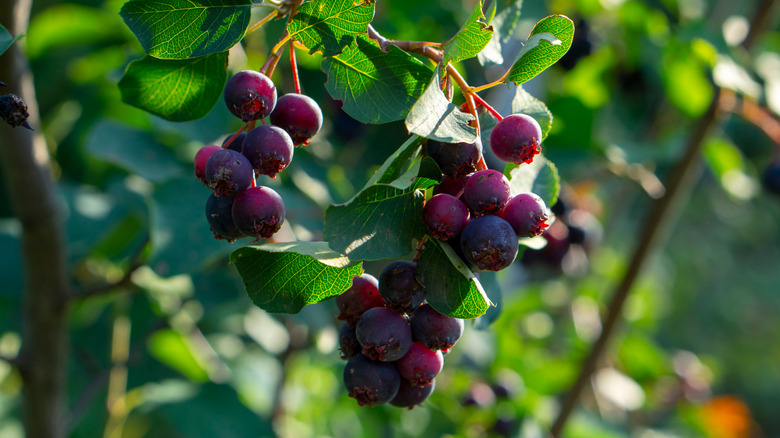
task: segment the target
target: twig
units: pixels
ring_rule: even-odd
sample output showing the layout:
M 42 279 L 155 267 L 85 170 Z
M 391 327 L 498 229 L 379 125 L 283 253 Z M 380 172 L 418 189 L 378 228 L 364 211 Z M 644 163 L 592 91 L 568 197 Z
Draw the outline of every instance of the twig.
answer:
M 131 258 L 131 263 L 123 276 L 115 282 L 97 285 L 87 288 L 71 291 L 68 295 L 66 301 L 71 300 L 78 300 L 102 295 L 110 292 L 118 288 L 126 286 L 131 283 L 133 273 L 143 266 L 142 255 L 149 241 L 147 236 Z
M 247 30 L 244 35 L 247 35 L 255 31 L 261 27 L 263 25 L 274 18 L 279 15 L 279 10 L 275 10 L 265 17 L 249 28 Z

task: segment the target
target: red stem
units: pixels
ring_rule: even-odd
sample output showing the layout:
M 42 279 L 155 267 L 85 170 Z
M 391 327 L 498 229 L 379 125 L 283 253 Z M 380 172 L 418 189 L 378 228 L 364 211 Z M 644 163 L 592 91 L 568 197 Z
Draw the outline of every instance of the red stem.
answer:
M 473 98 L 482 106 L 488 110 L 499 122 L 503 120 L 503 118 L 498 111 L 497 111 L 485 101 L 475 93 L 472 93 Z
M 229 146 L 232 142 L 238 135 L 249 127 L 252 122 L 248 122 L 243 126 L 226 141 L 222 147 L 223 148 L 228 148 Z
M 296 93 L 301 94 L 301 89 L 297 66 L 295 51 L 292 39 L 289 44 L 290 54 L 290 60 L 292 68 L 293 79 L 295 87 Z

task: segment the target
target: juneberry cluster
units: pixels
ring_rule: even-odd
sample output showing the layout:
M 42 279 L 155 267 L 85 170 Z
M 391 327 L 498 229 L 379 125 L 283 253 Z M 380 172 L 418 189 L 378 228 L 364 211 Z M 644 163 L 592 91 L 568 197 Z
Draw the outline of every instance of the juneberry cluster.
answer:
M 351 287 L 335 299 L 340 312 L 336 318 L 344 321 L 339 336 L 341 357 L 347 360 L 342 379 L 350 397 L 355 398 L 359 405 L 373 406 L 386 403 L 399 407 L 411 408 L 422 403 L 431 395 L 435 387 L 435 378 L 443 368 L 444 356 L 463 334 L 464 321 L 441 314 L 425 303 L 426 289 L 416 278 L 417 263 L 401 260 L 390 263 L 384 268 L 378 279 L 369 274 L 354 277 Z
M 264 175 L 273 178 L 290 164 L 295 146 L 306 144 L 321 128 L 323 119 L 321 110 L 315 101 L 307 96 L 295 93 L 286 94 L 278 98 L 276 87 L 268 77 L 256 71 L 247 70 L 236 73 L 228 80 L 224 92 L 224 99 L 231 113 L 253 126 L 256 120 L 262 120 L 270 116 L 271 125 L 262 124 L 248 131 L 230 135 L 221 146 L 209 145 L 199 149 L 194 158 L 195 176 L 214 191 L 206 203 L 206 216 L 215 238 L 231 242 L 242 237 L 269 238 L 280 229 L 285 217 L 285 208 L 282 198 L 271 188 L 256 185 L 255 175 Z

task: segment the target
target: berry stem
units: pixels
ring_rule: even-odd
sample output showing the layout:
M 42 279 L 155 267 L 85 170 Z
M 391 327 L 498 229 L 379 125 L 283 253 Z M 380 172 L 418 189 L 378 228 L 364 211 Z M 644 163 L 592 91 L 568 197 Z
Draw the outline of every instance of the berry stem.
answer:
M 242 132 L 247 129 L 247 127 L 254 123 L 254 121 L 250 121 L 245 124 L 225 142 L 222 148 L 228 148 L 229 146 L 236 137 Z M 253 125 L 252 128 L 254 127 Z
M 273 19 L 277 16 L 279 15 L 279 11 L 275 10 L 265 17 L 249 28 L 247 30 L 244 35 L 247 35 L 255 31 L 261 27 L 263 25 Z
M 291 40 L 289 45 L 290 55 L 290 59 L 292 70 L 294 84 L 296 93 L 301 94 L 301 89 L 299 77 L 298 73 L 297 64 L 294 45 Z
M 503 117 L 495 109 L 479 96 L 475 93 L 471 93 L 473 97 L 477 102 L 478 104 L 482 106 L 490 112 L 499 122 L 503 120 Z
M 426 233 L 418 243 L 413 261 L 415 263 L 417 263 L 420 258 L 425 247 L 425 245 L 428 239 L 428 235 Z

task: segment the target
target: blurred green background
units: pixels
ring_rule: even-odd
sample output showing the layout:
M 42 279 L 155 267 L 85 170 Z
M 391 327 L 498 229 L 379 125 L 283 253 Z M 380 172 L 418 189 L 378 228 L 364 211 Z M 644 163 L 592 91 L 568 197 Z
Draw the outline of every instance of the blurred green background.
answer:
M 697 117 L 705 112 L 713 93 L 711 78 L 765 109 L 776 125 L 780 108 L 780 36 L 776 12 L 750 54 L 740 48 L 758 1 L 702 0 L 555 0 L 525 3 L 515 36 L 504 51 L 510 61 L 537 20 L 551 13 L 565 13 L 578 25 L 573 47 L 561 62 L 524 86 L 527 91 L 546 102 L 556 119 L 543 151 L 557 166 L 564 184 L 558 225 L 548 250 L 526 254 L 508 270 L 481 279 L 500 306 L 467 327 L 464 337 L 447 356 L 434 394 L 424 406 L 405 411 L 390 407 L 359 408 L 342 387 L 334 302 L 308 306 L 298 315 L 270 315 L 252 306 L 227 255 L 241 244 L 213 240 L 203 213 L 209 192 L 191 176 L 192 157 L 200 146 L 219 142 L 242 125 L 220 102 L 204 120 L 169 123 L 122 103 L 116 85 L 129 61 L 142 57 L 141 47 L 118 15 L 123 0 L 35 1 L 24 46 L 31 62 L 42 119 L 40 127 L 53 158 L 66 227 L 72 284 L 82 286 L 120 279 L 139 252 L 144 264 L 125 291 L 76 303 L 71 314 L 72 351 L 68 372 L 71 437 L 322 437 L 545 436 L 565 392 L 578 374 L 580 363 L 601 328 L 600 315 L 615 283 L 620 280 L 654 198 L 658 197 Z M 569 437 L 743 437 L 780 435 L 780 198 L 761 188 L 761 172 L 780 152 L 769 136 L 738 109 L 727 111 L 704 145 L 704 168 L 663 251 L 649 262 L 629 298 L 622 324 L 564 434 Z M 287 206 L 287 223 L 278 240 L 320 239 L 324 207 L 349 199 L 407 136 L 403 123 L 367 127 L 353 120 L 325 92 L 319 57 L 297 52 L 303 91 L 318 101 L 326 117 L 323 131 L 307 148 L 298 148 L 292 166 L 277 179 L 261 181 L 281 193 Z M 475 1 L 378 1 L 374 27 L 388 38 L 446 42 L 470 13 Z M 0 353 L 13 356 L 20 345 L 22 280 L 19 252 L 19 229 L 2 186 L 0 200 Z M 21 376 L 9 365 L 0 361 L 0 437 L 23 437 L 19 416 Z M 244 47 L 231 49 L 229 69 L 259 68 L 282 31 L 283 21 L 277 19 L 244 39 Z M 499 77 L 506 67 L 483 68 L 474 59 L 457 66 L 474 85 Z M 499 86 L 484 95 L 504 114 L 513 95 L 511 87 Z M 282 93 L 294 91 L 286 56 L 272 77 Z M 382 263 L 365 263 L 366 271 L 378 276 Z M 255 8 L 253 22 L 269 13 L 267 8 Z

